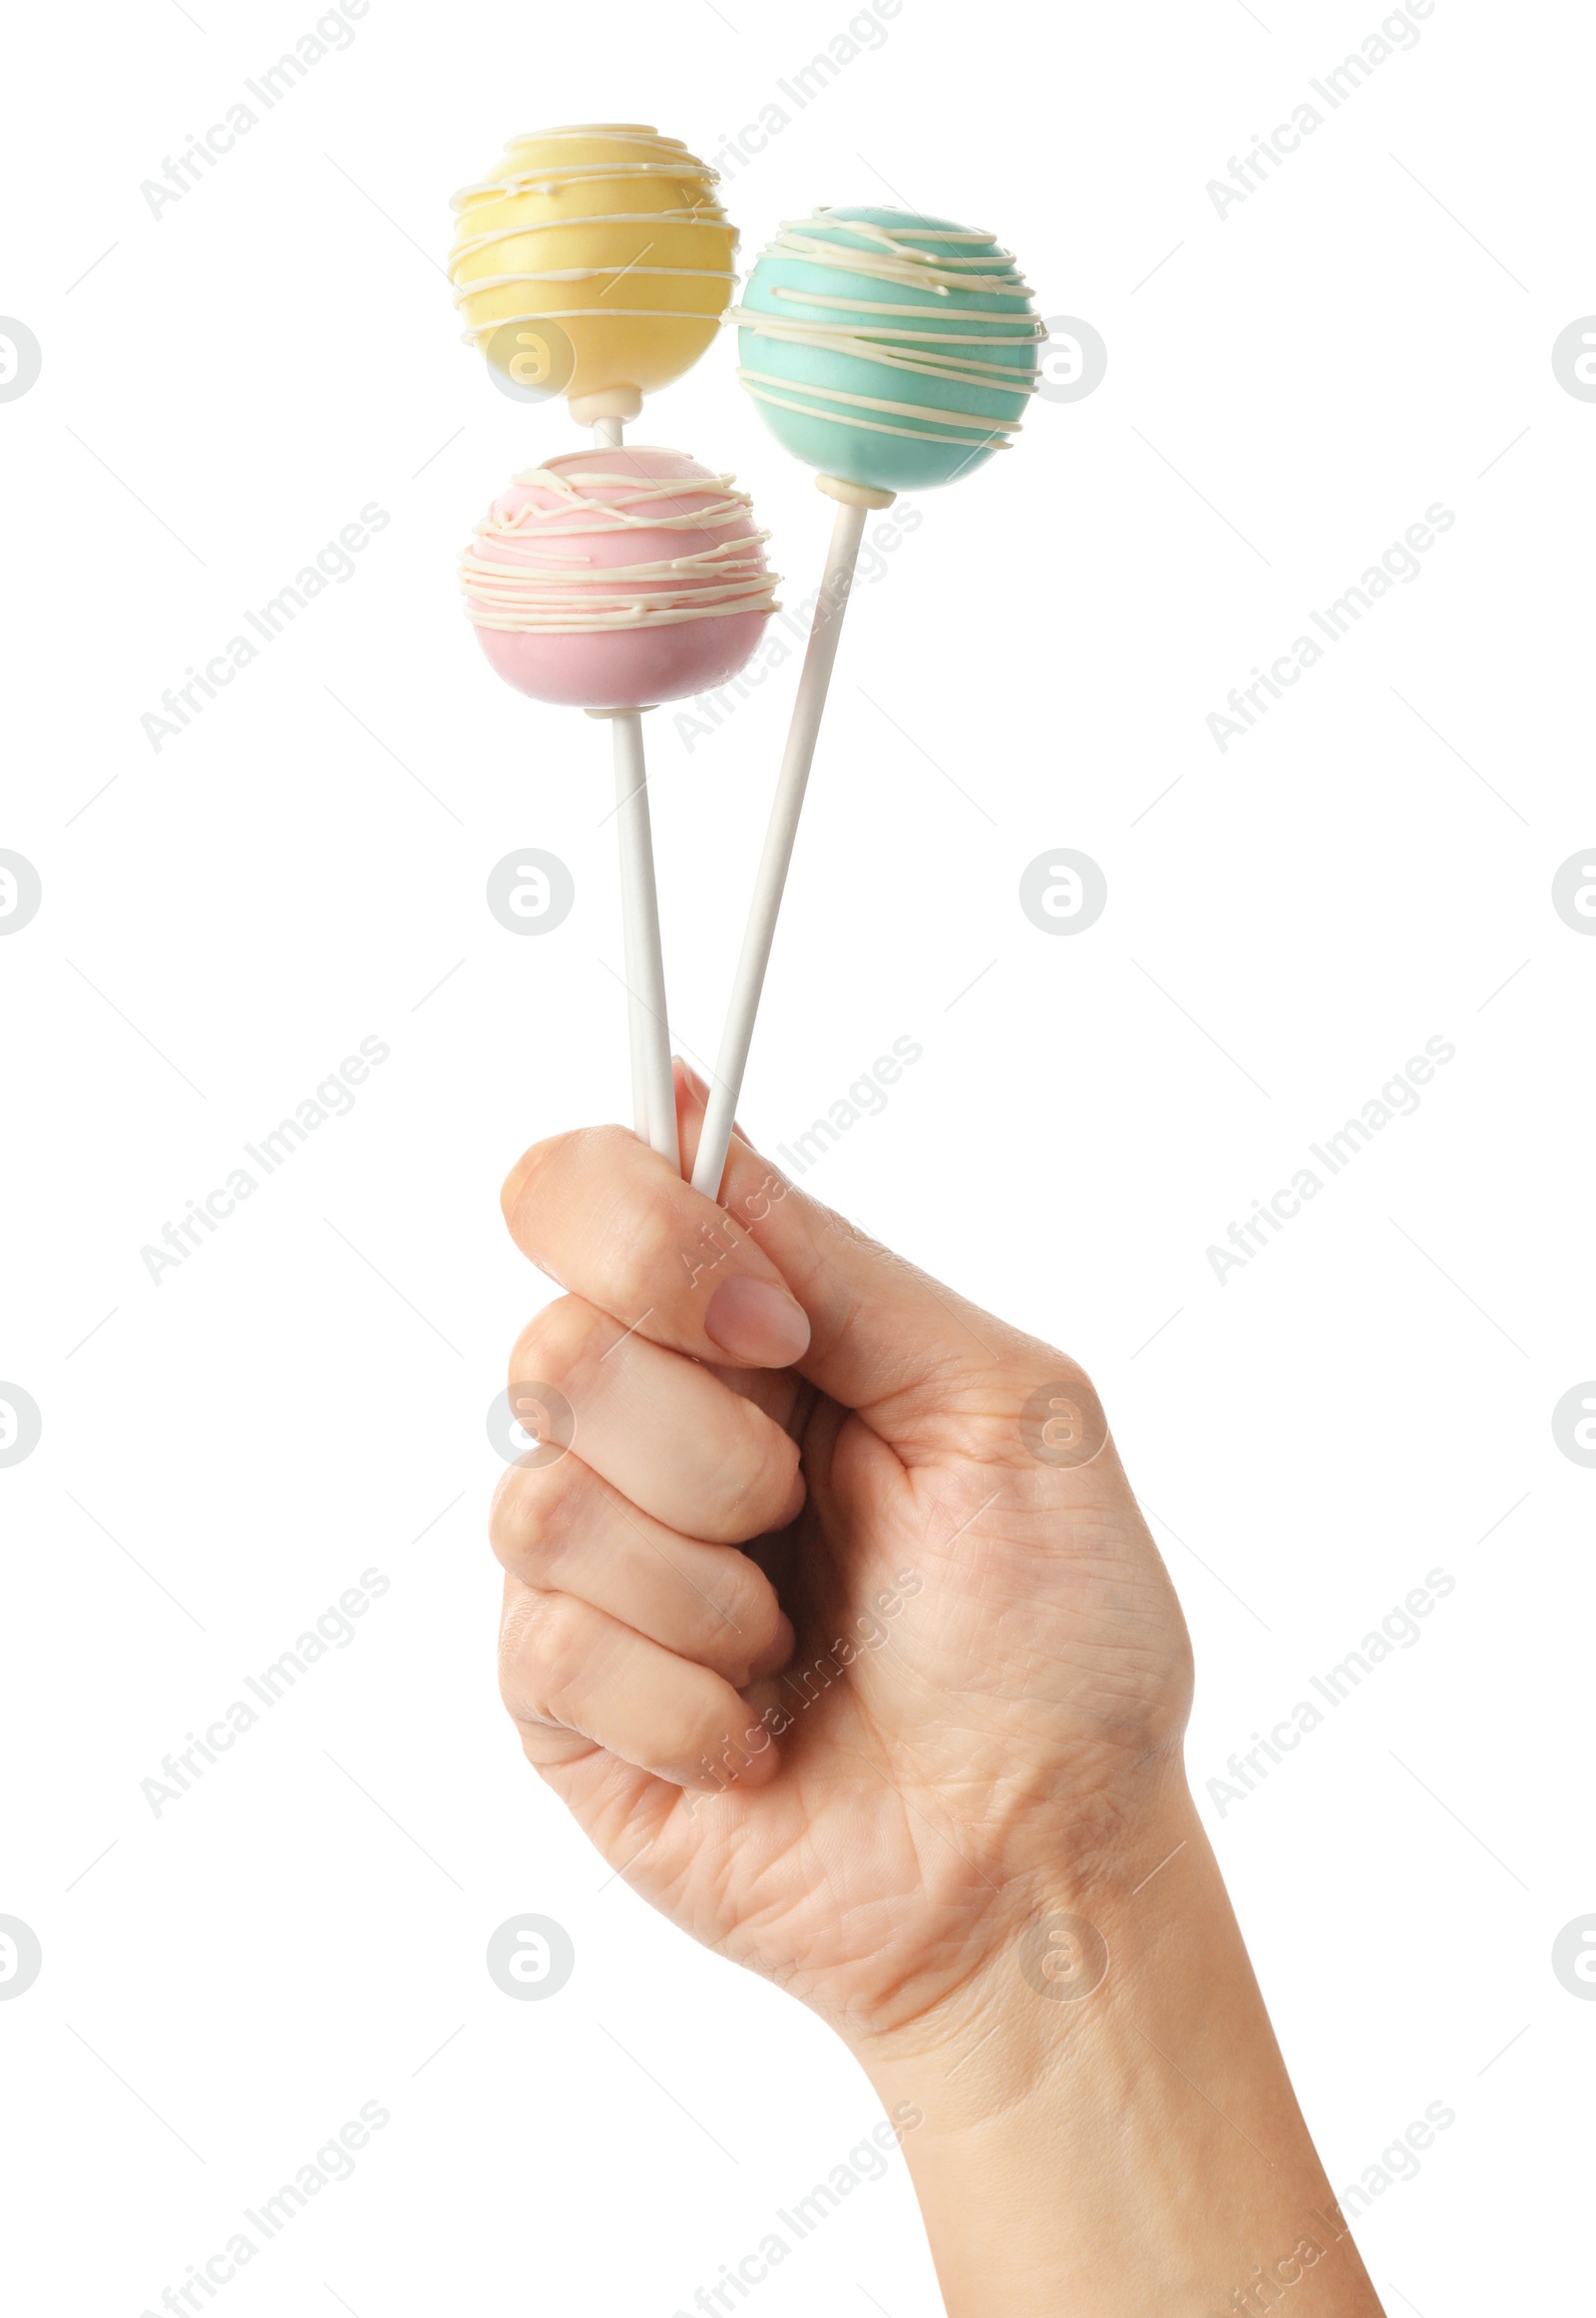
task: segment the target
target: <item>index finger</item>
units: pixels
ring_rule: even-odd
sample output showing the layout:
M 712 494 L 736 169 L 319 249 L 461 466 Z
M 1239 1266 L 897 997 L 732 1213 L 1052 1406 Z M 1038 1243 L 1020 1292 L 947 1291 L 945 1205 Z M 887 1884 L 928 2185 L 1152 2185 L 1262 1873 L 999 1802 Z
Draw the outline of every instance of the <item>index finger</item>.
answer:
M 506 1212 L 518 1243 L 551 1277 L 611 1315 L 623 1327 L 698 1358 L 750 1367 L 791 1366 L 827 1394 L 895 1435 L 925 1409 L 964 1413 L 1020 1446 L 1029 1402 L 1044 1384 L 1062 1391 L 1061 1377 L 1092 1399 L 1092 1431 L 1107 1434 L 1092 1388 L 1063 1354 L 1003 1325 L 876 1243 L 842 1217 L 807 1197 L 741 1139 L 733 1139 L 722 1186 L 723 1207 L 701 1195 L 627 1131 L 611 1126 L 556 1138 L 529 1151 L 504 1188 Z M 703 1119 L 703 1083 L 678 1063 L 680 1140 L 689 1160 Z
M 602 1126 L 558 1136 L 532 1147 L 512 1171 L 501 1196 L 506 1220 L 518 1245 L 548 1276 L 654 1343 L 710 1362 L 755 1367 L 785 1367 L 799 1359 L 810 1344 L 809 1319 L 753 1236 L 756 1189 L 746 1212 L 734 1217 L 679 1178 L 664 1160 L 619 1126 Z M 772 1193 L 779 1198 L 784 1188 L 772 1170 Z

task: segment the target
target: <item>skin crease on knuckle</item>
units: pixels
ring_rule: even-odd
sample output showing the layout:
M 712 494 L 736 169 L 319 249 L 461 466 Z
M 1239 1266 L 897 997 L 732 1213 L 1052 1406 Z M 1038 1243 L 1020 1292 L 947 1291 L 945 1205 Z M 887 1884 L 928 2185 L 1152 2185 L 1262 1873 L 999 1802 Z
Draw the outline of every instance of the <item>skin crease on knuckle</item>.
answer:
M 542 1776 L 556 1766 L 598 1751 L 596 1741 L 562 1727 L 538 1710 L 530 1687 L 527 1657 L 530 1635 L 543 1621 L 551 1597 L 512 1578 L 506 1579 L 497 1646 L 499 1686 L 502 1703 L 518 1734 L 525 1757 Z
M 684 1238 L 672 1209 L 659 1202 L 640 1203 L 631 1184 L 620 1187 L 601 1215 L 605 1275 L 625 1283 L 639 1313 L 658 1295 L 665 1313 L 680 1295 L 687 1278 L 679 1260 Z M 694 1327 L 702 1315 L 693 1312 L 689 1320 Z
M 506 1662 L 510 1693 L 506 1701 L 517 1720 L 549 1723 L 564 1728 L 578 1728 L 569 1720 L 575 1691 L 598 1672 L 608 1635 L 601 1620 L 574 1597 L 559 1592 L 529 1589 L 522 1602 L 505 1620 Z
M 623 1636 L 609 1622 L 570 1596 L 527 1589 L 506 1611 L 501 1632 L 501 1687 L 508 1712 L 523 1733 L 523 1745 L 540 1765 L 545 1735 L 556 1733 L 587 1741 L 590 1750 L 603 1751 L 603 1740 L 583 1728 L 584 1704 L 602 1682 L 606 1659 L 619 1648 Z M 681 1662 L 669 1695 L 659 1700 L 649 1718 L 646 1746 L 636 1750 L 658 1774 L 684 1786 L 699 1784 L 698 1758 L 720 1736 L 728 1717 L 721 1711 L 724 1697 L 719 1681 L 689 1662 Z
M 511 1384 L 534 1378 L 557 1387 L 579 1414 L 586 1384 L 618 1332 L 601 1313 L 579 1297 L 563 1295 L 541 1310 L 523 1330 L 514 1347 L 507 1372 Z
M 513 1167 L 501 1191 L 501 1207 L 512 1231 L 536 1247 L 543 1236 L 531 1228 L 550 1205 L 550 1179 L 570 1171 L 580 1176 L 587 1161 L 602 1171 L 605 1153 L 625 1143 L 635 1148 L 635 1139 L 618 1126 L 603 1125 L 576 1130 L 550 1138 L 531 1147 Z M 548 1270 L 540 1253 L 532 1259 Z
M 677 1209 L 684 1189 L 673 1180 L 648 1180 L 658 1163 L 624 1128 L 606 1127 L 578 1131 L 532 1147 L 508 1178 L 500 1200 L 511 1231 L 541 1270 L 564 1286 L 559 1257 L 572 1226 L 572 1201 L 580 1193 L 584 1202 L 582 1236 L 601 1275 L 598 1285 L 621 1325 L 628 1325 L 655 1295 L 677 1290 L 682 1279 L 678 1258 L 687 1238 Z
M 782 1614 L 773 1586 L 758 1568 L 738 1551 L 714 1548 L 716 1564 L 708 1576 L 685 1571 L 669 1544 L 650 1547 L 638 1540 L 647 1579 L 669 1583 L 666 1571 L 674 1572 L 682 1593 L 673 1609 L 689 1612 L 685 1628 L 673 1622 L 670 1637 L 654 1631 L 650 1637 L 719 1671 L 739 1689 L 751 1679 L 752 1667 L 776 1642 Z M 498 1486 L 490 1513 L 490 1538 L 497 1560 L 524 1586 L 546 1592 L 566 1587 L 582 1594 L 585 1532 L 595 1517 L 600 1485 L 573 1455 L 548 1468 L 511 1467 Z M 629 1616 L 624 1598 L 607 1600 L 608 1614 L 648 1632 L 653 1622 Z M 658 1603 L 657 1587 L 644 1588 L 649 1600 Z
M 783 1395 L 779 1384 L 768 1387 L 756 1397 L 726 1384 L 725 1416 L 735 1431 L 708 1499 L 718 1508 L 718 1516 L 704 1534 L 720 1542 L 740 1542 L 775 1525 L 793 1501 L 799 1451 L 776 1417 L 759 1404 L 765 1398 L 779 1403 Z M 625 1391 L 626 1366 L 617 1362 L 612 1379 L 600 1363 L 626 1333 L 625 1326 L 580 1297 L 566 1296 L 554 1301 L 533 1318 L 516 1342 L 507 1370 L 511 1385 L 534 1377 L 558 1388 L 577 1412 L 580 1429 L 583 1402 L 597 1379 L 603 1377 L 611 1390 Z
M 508 1707 L 518 1723 L 539 1723 L 583 1735 L 602 1746 L 604 1740 L 587 1726 L 587 1704 L 603 1691 L 606 1676 L 626 1645 L 626 1629 L 565 1593 L 535 1593 L 515 1650 Z
M 1092 1462 L 1123 1481 L 1100 1398 L 1086 1371 L 1071 1357 L 1034 1339 L 1013 1335 L 990 1367 L 978 1371 L 950 1356 L 947 1393 L 920 1393 L 912 1416 L 889 1405 L 896 1451 L 909 1469 L 922 1462 L 945 1465 L 951 1453 L 983 1471 L 1007 1469 L 1014 1475 L 1038 1481 L 1037 1461 L 1021 1430 L 1020 1415 L 1031 1394 L 1042 1383 L 1062 1385 L 1102 1433 L 1103 1447 Z M 1071 1473 L 1084 1474 L 1088 1466 L 1046 1468 L 1037 1485 L 1044 1496 Z
M 588 1490 L 588 1475 L 580 1460 L 570 1454 L 548 1467 L 512 1465 L 499 1482 L 490 1507 L 489 1538 L 500 1564 L 528 1585 L 546 1584 L 562 1565 L 577 1541 L 575 1515 Z

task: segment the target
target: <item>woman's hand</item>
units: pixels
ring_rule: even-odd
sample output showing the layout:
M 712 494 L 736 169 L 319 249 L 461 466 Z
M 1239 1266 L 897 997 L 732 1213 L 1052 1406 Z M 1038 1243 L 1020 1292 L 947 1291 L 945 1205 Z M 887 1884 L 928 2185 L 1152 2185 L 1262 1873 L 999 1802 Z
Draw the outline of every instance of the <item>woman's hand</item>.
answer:
M 614 1866 L 692 1935 L 781 1982 L 853 2037 L 902 2028 L 966 1986 L 1047 1898 L 1085 1886 L 1142 1837 L 1175 1768 L 1192 1683 L 1177 1601 L 1123 1476 L 1092 1387 L 1067 1357 L 963 1303 L 796 1190 L 738 1141 L 718 1210 L 622 1129 L 598 1129 L 537 1146 L 506 1185 L 505 1212 L 524 1252 L 571 1292 L 541 1312 L 515 1348 L 511 1383 L 554 1386 L 576 1414 L 573 1447 L 553 1464 L 513 1466 L 498 1493 L 491 1533 L 507 1572 L 503 1689 L 527 1750 Z M 693 1150 L 702 1104 L 683 1087 L 682 1147 Z
M 1304 2127 L 1180 1764 L 1193 1676 L 1181 1610 L 1118 1462 L 1095 1391 L 1070 1358 L 965 1303 L 793 1188 L 743 1141 L 734 1141 L 718 1208 L 624 1130 L 602 1127 L 536 1146 L 511 1173 L 503 1204 L 518 1245 L 565 1289 L 517 1343 L 510 1387 L 547 1446 L 508 1472 L 494 1503 L 491 1537 L 506 1571 L 502 1690 L 528 1752 L 616 1870 L 687 1932 L 792 1991 L 844 2034 L 896 2117 L 918 2121 L 906 2147 L 954 2318 L 1182 2317 L 1287 2306 L 1293 2318 L 1365 2318 L 1379 2309 Z M 702 1117 L 703 1086 L 677 1067 L 681 1143 L 690 1163 Z

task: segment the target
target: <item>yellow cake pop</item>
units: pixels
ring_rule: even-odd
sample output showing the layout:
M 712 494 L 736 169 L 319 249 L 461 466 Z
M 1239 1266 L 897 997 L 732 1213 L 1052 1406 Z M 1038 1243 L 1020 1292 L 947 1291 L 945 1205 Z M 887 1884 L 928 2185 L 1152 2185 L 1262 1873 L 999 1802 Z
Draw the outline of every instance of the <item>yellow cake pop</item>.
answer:
M 680 377 L 709 346 L 731 299 L 737 236 L 714 194 L 718 175 L 672 140 L 645 125 L 610 124 L 560 128 L 515 138 L 490 176 L 453 196 L 458 222 L 449 268 L 467 332 L 499 373 L 531 396 L 565 392 L 579 423 L 636 416 L 641 396 Z

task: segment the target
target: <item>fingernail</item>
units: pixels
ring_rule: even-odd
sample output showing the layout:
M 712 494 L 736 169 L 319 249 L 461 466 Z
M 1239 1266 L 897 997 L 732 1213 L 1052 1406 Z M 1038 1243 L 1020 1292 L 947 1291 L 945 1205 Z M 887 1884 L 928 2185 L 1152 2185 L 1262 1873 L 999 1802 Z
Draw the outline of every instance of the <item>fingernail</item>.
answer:
M 735 1275 L 722 1282 L 711 1297 L 704 1315 L 704 1331 L 713 1343 L 738 1359 L 758 1366 L 786 1366 L 801 1356 L 810 1343 L 810 1327 L 801 1306 L 781 1287 L 746 1275 Z
M 706 1082 L 682 1056 L 676 1054 L 673 1058 L 673 1065 L 685 1087 L 702 1103 L 707 1102 L 708 1091 Z

